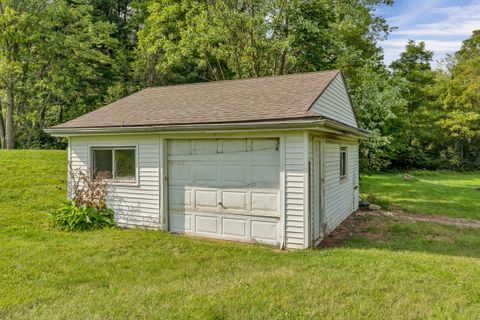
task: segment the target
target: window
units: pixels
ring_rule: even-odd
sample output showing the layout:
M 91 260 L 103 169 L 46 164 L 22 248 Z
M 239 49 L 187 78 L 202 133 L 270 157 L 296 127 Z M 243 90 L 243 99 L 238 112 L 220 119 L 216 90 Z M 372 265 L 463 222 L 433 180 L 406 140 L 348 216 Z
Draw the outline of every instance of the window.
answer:
M 111 148 L 103 147 L 101 148 L 92 148 L 92 172 L 94 177 L 100 176 L 100 175 L 108 179 L 119 182 L 136 182 L 136 163 L 135 148 L 125 148 L 127 147 Z
M 345 147 L 341 147 L 340 150 L 340 178 L 341 180 L 346 179 L 347 175 L 347 148 Z

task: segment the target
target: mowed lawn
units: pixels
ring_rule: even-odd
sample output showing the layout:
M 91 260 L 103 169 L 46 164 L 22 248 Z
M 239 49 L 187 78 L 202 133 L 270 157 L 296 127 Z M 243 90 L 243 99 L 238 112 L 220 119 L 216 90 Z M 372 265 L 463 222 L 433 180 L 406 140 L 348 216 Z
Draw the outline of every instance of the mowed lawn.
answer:
M 436 215 L 448 216 L 457 218 L 480 219 L 480 172 L 461 173 L 445 171 L 434 172 L 428 171 L 415 171 L 408 173 L 414 178 L 410 180 L 405 180 L 402 173 L 385 173 L 361 176 L 361 194 L 362 198 L 366 198 L 373 193 L 378 200 L 378 203 L 387 208 L 393 208 L 397 207 L 409 212 Z
M 68 233 L 52 229 L 48 224 L 47 212 L 61 203 L 65 197 L 66 153 L 61 151 L 0 151 L 0 318 L 35 319 L 288 319 L 296 318 L 325 319 L 372 319 L 477 318 L 480 312 L 480 230 L 460 229 L 425 223 L 402 223 L 387 221 L 362 231 L 371 235 L 367 238 L 362 232 L 354 235 L 340 248 L 285 252 L 268 247 L 196 239 L 150 230 L 123 230 L 117 228 L 91 232 Z M 371 234 L 382 234 L 377 241 Z

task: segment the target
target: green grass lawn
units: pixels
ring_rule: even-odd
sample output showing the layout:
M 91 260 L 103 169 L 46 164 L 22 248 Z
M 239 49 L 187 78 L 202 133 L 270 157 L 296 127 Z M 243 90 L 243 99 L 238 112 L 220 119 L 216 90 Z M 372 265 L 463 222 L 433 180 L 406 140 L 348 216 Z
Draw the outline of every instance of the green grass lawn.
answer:
M 131 230 L 113 229 L 89 232 L 70 233 L 53 230 L 47 222 L 47 212 L 61 203 L 65 197 L 66 153 L 58 151 L 0 151 L 0 318 L 35 319 L 177 319 L 181 318 L 214 319 L 278 319 L 305 318 L 320 319 L 477 318 L 480 312 L 480 231 L 441 226 L 429 223 L 402 223 L 386 220 L 367 226 L 349 238 L 342 248 L 283 252 L 267 247 L 196 239 L 150 230 Z
M 386 173 L 371 175 L 361 175 L 361 194 L 362 198 L 366 198 L 371 194 L 375 194 L 380 204 L 386 207 L 398 207 L 408 212 L 448 216 L 457 218 L 480 219 L 480 189 L 474 190 L 480 187 L 480 172 L 474 173 L 436 172 L 420 171 L 415 171 L 411 173 L 414 178 L 410 181 L 404 180 L 402 174 L 398 173 Z

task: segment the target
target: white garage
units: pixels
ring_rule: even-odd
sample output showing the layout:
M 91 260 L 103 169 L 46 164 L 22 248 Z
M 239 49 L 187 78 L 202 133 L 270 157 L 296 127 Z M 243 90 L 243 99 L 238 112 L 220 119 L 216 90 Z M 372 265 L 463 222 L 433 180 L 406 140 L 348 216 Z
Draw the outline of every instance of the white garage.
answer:
M 290 249 L 308 248 L 316 245 L 358 207 L 359 184 L 358 177 L 358 146 L 360 141 L 368 137 L 368 133 L 358 127 L 342 74 L 337 70 L 284 76 L 149 88 L 124 98 L 83 116 L 47 130 L 54 136 L 67 137 L 69 142 L 69 168 L 85 172 L 93 176 L 99 171 L 108 173 L 108 206 L 114 210 L 116 222 L 121 227 L 143 227 L 195 236 L 272 245 Z

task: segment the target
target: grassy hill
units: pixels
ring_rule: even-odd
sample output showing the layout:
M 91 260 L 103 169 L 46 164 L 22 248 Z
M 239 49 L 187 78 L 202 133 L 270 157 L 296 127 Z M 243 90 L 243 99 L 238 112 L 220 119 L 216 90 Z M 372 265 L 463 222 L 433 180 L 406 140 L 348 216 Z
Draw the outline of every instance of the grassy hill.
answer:
M 480 230 L 461 229 L 428 223 L 409 223 L 390 220 L 379 221 L 367 231 L 384 235 L 378 238 L 365 238 L 363 234 L 355 234 L 340 248 L 285 252 L 267 247 L 196 239 L 150 230 L 126 230 L 117 228 L 99 231 L 70 233 L 54 230 L 48 224 L 47 213 L 65 199 L 66 153 L 61 151 L 0 151 L 0 318 L 37 319 L 108 319 L 129 318 L 168 319 L 187 318 L 210 319 L 235 319 L 348 318 L 352 319 L 419 318 L 476 318 L 480 312 Z

